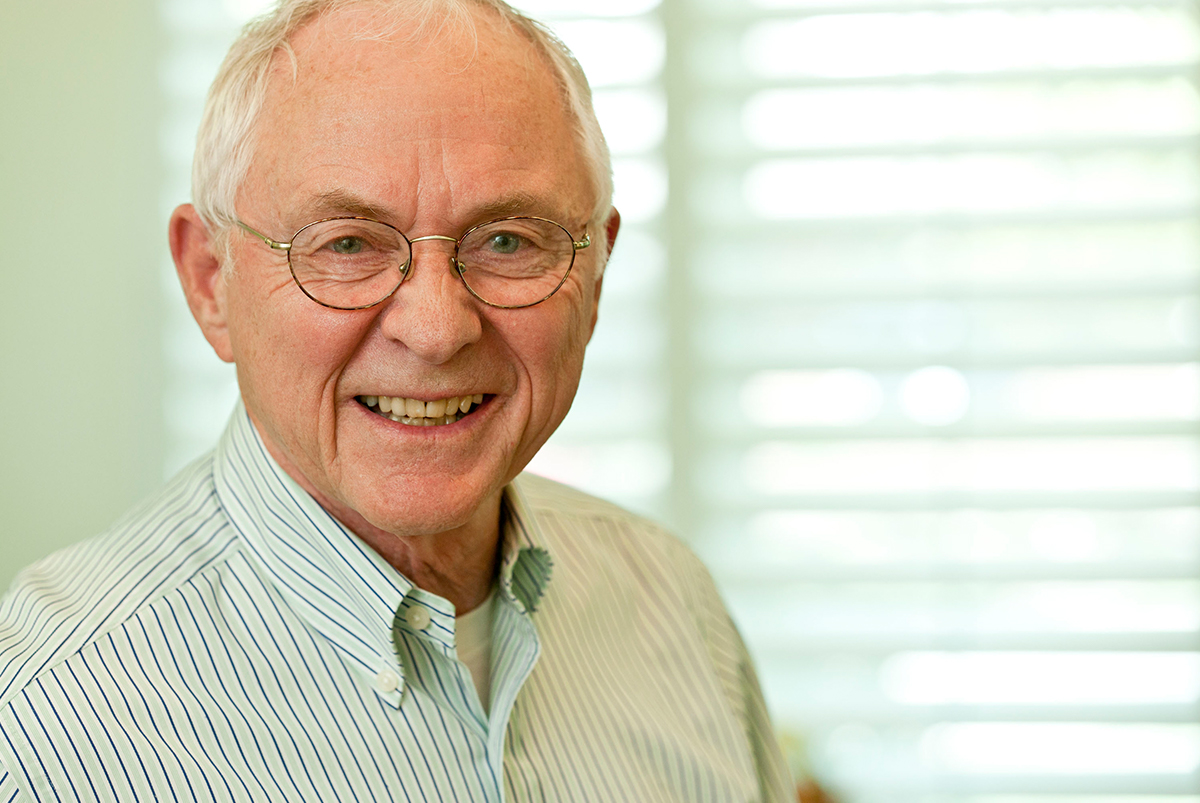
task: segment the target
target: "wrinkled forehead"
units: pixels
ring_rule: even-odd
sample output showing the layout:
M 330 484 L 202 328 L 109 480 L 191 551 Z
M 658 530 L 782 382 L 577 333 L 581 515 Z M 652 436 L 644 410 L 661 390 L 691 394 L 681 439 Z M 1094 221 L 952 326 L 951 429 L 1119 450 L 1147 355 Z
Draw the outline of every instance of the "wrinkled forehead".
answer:
M 375 7 L 353 5 L 320 15 L 300 28 L 273 57 L 263 116 L 268 119 L 287 107 L 312 112 L 338 106 L 350 125 L 357 114 L 388 107 L 403 115 L 419 115 L 426 110 L 480 112 L 505 104 L 512 105 L 527 126 L 569 118 L 568 102 L 547 58 L 521 33 L 492 10 L 480 7 L 447 15 L 434 15 L 422 20 L 386 14 Z
M 564 211 L 586 219 L 593 201 L 590 177 L 579 178 L 583 151 L 561 86 L 548 59 L 533 43 L 487 8 L 421 25 L 410 20 L 387 18 L 368 6 L 346 8 L 317 18 L 303 26 L 273 58 L 268 88 L 257 126 L 256 164 L 250 170 L 290 177 L 311 167 L 341 163 L 351 172 L 372 164 L 410 175 L 435 163 L 460 175 L 487 169 L 519 169 L 526 175 L 554 168 L 562 181 L 587 185 Z

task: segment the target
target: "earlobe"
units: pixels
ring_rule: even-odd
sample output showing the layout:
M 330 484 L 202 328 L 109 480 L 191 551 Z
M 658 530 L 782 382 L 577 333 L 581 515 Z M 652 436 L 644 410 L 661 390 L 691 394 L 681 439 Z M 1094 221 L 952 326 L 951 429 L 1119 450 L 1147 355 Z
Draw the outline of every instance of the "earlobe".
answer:
M 172 215 L 169 225 L 169 243 L 179 278 L 190 309 L 201 330 L 219 358 L 226 362 L 233 362 L 227 323 L 226 288 L 220 262 L 214 252 L 212 241 L 206 226 L 192 205 L 186 204 L 178 207 Z

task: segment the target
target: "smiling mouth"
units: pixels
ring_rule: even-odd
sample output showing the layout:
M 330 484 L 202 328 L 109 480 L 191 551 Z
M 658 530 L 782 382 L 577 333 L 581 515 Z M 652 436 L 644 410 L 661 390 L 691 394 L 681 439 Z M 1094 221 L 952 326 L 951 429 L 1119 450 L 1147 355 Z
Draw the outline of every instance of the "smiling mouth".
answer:
M 483 401 L 484 394 L 475 394 L 471 396 L 452 397 L 428 402 L 400 397 L 374 396 L 357 396 L 355 400 L 377 414 L 403 424 L 413 426 L 442 426 L 454 423 L 474 411 Z

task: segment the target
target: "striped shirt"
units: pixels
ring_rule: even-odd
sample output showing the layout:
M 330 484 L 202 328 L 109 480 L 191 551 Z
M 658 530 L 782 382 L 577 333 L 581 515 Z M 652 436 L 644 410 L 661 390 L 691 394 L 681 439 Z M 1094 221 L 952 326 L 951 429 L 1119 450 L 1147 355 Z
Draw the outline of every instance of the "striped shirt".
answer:
M 788 783 L 750 660 L 707 573 L 688 550 L 656 526 L 579 492 L 525 474 L 505 490 L 501 559 L 493 618 L 490 704 L 485 714 L 468 669 L 456 658 L 454 606 L 414 586 L 319 506 L 273 462 L 241 407 L 215 450 L 104 534 L 25 569 L 0 604 L 0 803 L 19 801 L 620 801 L 785 801 Z

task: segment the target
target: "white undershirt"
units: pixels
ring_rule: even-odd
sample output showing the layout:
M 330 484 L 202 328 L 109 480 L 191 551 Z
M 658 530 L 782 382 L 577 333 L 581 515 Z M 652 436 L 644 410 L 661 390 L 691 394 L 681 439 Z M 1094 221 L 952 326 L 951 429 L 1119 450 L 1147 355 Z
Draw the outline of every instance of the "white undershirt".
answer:
M 490 674 L 492 635 L 492 625 L 495 597 L 495 587 L 481 605 L 467 613 L 456 617 L 455 640 L 458 657 L 469 669 L 485 713 L 489 710 L 490 692 Z

